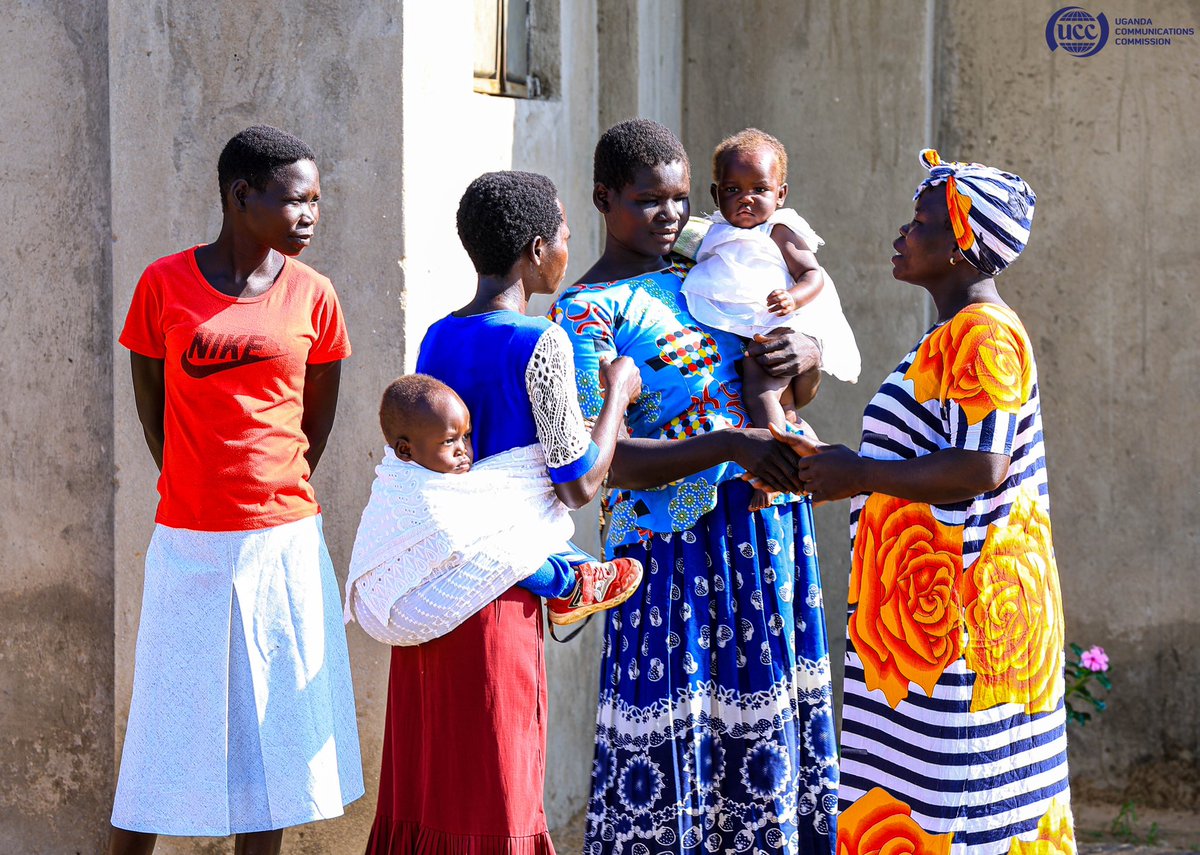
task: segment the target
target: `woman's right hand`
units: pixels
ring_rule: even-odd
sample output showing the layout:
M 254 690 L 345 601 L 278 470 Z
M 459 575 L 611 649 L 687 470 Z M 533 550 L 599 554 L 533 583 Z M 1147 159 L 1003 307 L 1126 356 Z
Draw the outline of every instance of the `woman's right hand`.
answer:
M 599 381 L 601 389 L 606 391 L 606 396 L 614 394 L 624 397 L 626 407 L 636 401 L 641 392 L 642 385 L 640 372 L 631 358 L 627 356 L 622 356 L 611 362 L 602 359 L 599 368 Z
M 774 439 L 769 430 L 752 428 L 728 432 L 736 437 L 733 461 L 745 469 L 766 488 L 776 491 L 798 493 L 802 490 L 797 471 L 797 458 L 788 446 Z
M 823 443 L 813 434 L 809 436 L 784 433 L 772 426 L 771 431 L 777 440 L 787 444 L 797 456 L 797 474 L 803 485 L 803 491 L 809 493 L 816 503 L 846 499 L 864 491 L 864 461 L 857 453 L 843 445 L 831 445 Z

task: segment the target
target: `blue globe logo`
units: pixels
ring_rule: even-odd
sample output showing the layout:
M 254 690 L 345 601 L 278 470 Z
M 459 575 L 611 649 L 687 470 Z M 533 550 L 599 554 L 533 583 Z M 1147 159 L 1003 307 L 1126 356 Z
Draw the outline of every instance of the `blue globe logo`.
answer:
M 1095 17 L 1081 7 L 1067 6 L 1059 10 L 1050 17 L 1046 29 L 1046 38 L 1049 49 L 1053 51 L 1060 47 L 1066 52 L 1076 57 L 1088 57 L 1098 53 L 1107 41 L 1109 28 L 1106 16 L 1102 13 Z

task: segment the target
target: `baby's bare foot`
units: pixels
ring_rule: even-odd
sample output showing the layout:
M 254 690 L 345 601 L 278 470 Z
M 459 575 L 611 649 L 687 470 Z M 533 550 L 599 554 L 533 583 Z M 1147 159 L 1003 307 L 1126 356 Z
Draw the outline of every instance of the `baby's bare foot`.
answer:
M 776 491 L 767 491 L 760 489 L 755 489 L 750 502 L 749 509 L 752 512 L 761 510 L 771 506 L 775 498 L 781 494 Z

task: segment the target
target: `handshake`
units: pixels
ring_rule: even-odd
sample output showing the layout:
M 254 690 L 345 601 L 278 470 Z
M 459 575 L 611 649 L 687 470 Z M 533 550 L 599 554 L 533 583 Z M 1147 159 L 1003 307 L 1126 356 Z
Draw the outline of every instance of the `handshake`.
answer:
M 769 429 L 775 448 L 785 456 L 781 470 L 778 454 L 753 465 L 741 464 L 748 470 L 743 476 L 751 485 L 773 497 L 786 491 L 811 497 L 815 504 L 848 498 L 862 491 L 861 472 L 865 461 L 856 453 L 843 445 L 830 445 L 822 443 L 807 423 L 800 419 L 795 432 L 778 430 L 773 424 Z

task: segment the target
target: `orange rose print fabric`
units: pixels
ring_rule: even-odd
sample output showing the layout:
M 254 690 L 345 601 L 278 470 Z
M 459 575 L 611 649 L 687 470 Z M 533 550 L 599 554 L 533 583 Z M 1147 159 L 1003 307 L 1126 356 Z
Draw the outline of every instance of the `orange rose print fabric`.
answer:
M 947 855 L 951 852 L 952 834 L 932 835 L 924 831 L 912 817 L 912 809 L 880 788 L 874 788 L 839 817 L 837 848 L 838 855 Z
M 975 675 L 971 710 L 985 710 L 1004 703 L 1019 703 L 1030 713 L 1053 711 L 1063 697 L 1064 625 L 1059 584 L 1051 547 L 1049 517 L 1028 490 L 1017 490 L 1007 522 L 990 527 L 979 559 L 964 573 L 962 586 L 966 620 L 970 642 L 966 652 L 967 663 Z
M 1049 489 L 1036 365 L 1028 334 L 1009 307 L 976 303 L 930 330 L 887 378 L 864 412 L 860 454 L 869 460 L 910 460 L 952 449 L 1003 455 L 1010 460 L 1003 480 L 995 488 L 959 502 L 935 506 L 875 493 L 854 497 L 851 509 L 852 553 L 841 740 L 838 855 L 940 852 L 949 855 L 1073 855 L 1064 707 L 1063 608 L 1049 516 Z
M 975 241 L 975 234 L 968 221 L 972 203 L 971 199 L 968 195 L 958 192 L 956 179 L 951 175 L 947 180 L 947 207 L 958 246 L 965 252 L 971 249 Z
M 961 657 L 963 643 L 961 610 L 956 589 L 962 561 L 961 532 L 939 523 L 931 514 L 929 506 L 874 493 L 868 501 L 860 518 L 853 558 L 849 602 L 857 607 L 849 622 L 849 634 L 862 661 L 868 690 L 881 689 L 892 707 L 908 696 L 910 683 L 914 682 L 929 696 L 947 665 Z
M 992 304 L 979 304 L 965 309 L 932 333 L 918 350 L 905 378 L 913 382 L 914 396 L 920 404 L 936 399 L 942 403 L 956 403 L 965 412 L 968 425 L 976 424 L 995 410 L 1015 414 L 1029 398 L 1032 388 L 1032 365 L 1028 338 L 1018 319 L 1009 309 Z

